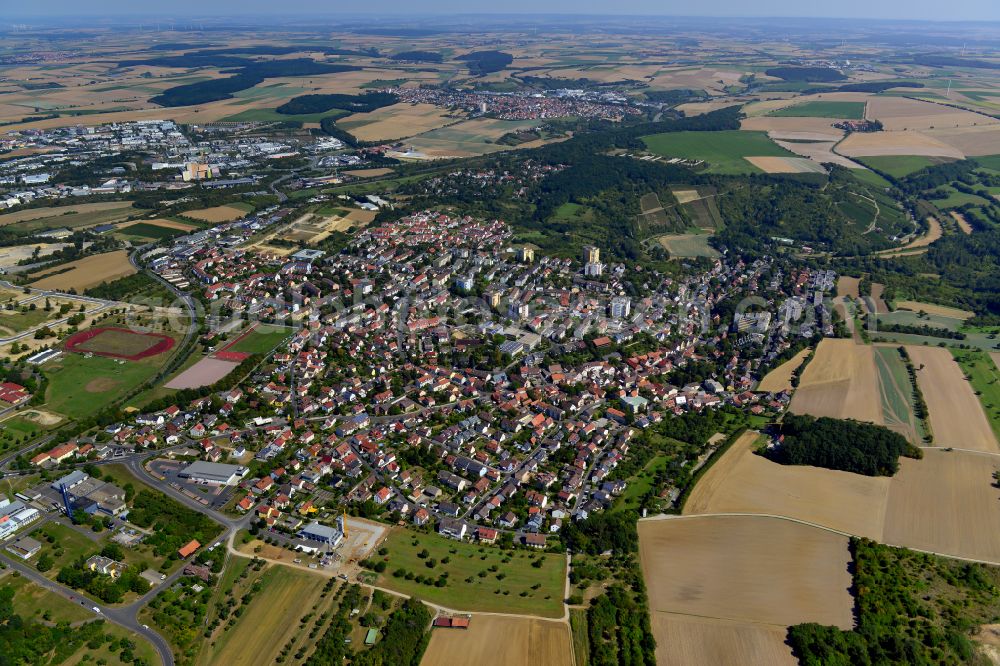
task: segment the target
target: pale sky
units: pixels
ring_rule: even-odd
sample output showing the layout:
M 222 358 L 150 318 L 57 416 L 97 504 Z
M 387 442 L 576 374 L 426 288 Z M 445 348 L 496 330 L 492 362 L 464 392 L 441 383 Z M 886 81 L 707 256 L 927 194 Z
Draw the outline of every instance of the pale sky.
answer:
M 38 0 L 7 7 L 12 15 L 49 17 L 91 15 L 128 17 L 133 15 L 184 16 L 245 16 L 249 14 L 283 14 L 293 21 L 296 15 L 316 14 L 333 15 L 350 12 L 405 14 L 535 13 L 691 16 L 762 17 L 817 17 L 899 19 L 941 21 L 1000 21 L 1000 0 L 842 0 L 822 2 L 810 0 L 620 0 L 610 3 L 605 0 L 421 0 L 368 0 L 363 3 L 344 0 L 176 0 L 156 3 L 145 0 Z M 1 5 L 13 0 L 0 0 Z

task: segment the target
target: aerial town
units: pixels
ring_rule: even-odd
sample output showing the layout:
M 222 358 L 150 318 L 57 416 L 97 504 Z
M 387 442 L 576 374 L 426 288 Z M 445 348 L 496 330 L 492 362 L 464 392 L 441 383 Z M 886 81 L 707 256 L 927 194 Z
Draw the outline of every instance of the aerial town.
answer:
M 539 17 L 498 24 L 437 18 L 398 23 L 228 23 L 95 27 L 39 18 L 0 29 L 0 663 L 195 666 L 214 664 L 398 666 L 905 663 L 993 663 L 1000 604 L 999 410 L 1000 117 L 990 100 L 1000 65 L 989 25 L 975 42 L 959 27 L 910 26 L 888 47 L 881 38 L 897 23 L 843 23 L 844 40 L 823 41 L 827 22 L 778 19 L 784 38 L 752 20 L 577 17 L 564 26 Z

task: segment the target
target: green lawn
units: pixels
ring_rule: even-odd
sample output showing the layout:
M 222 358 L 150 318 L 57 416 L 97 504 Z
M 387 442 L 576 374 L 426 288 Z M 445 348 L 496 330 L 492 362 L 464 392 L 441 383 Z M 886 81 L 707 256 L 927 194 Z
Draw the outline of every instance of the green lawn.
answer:
M 982 351 L 976 351 L 952 349 L 952 353 L 961 367 L 966 376 L 971 377 L 970 382 L 980 401 L 993 430 L 995 436 L 1000 440 L 1000 371 L 992 358 L 986 353 Z
M 115 233 L 116 236 L 120 236 L 131 237 L 154 240 L 160 240 L 172 238 L 188 232 L 177 229 L 173 229 L 146 223 L 139 223 L 127 227 Z
M 664 455 L 657 455 L 652 458 L 641 471 L 627 480 L 627 485 L 625 490 L 615 503 L 612 511 L 632 510 L 639 511 L 642 496 L 648 492 L 653 486 L 656 474 L 664 469 L 671 458 Z
M 817 100 L 796 104 L 780 109 L 775 110 L 766 115 L 774 117 L 814 117 L 859 120 L 864 118 L 865 102 L 831 101 L 821 101 Z
M 125 361 L 121 363 L 116 359 L 98 356 L 87 358 L 81 354 L 66 352 L 62 357 L 43 366 L 43 370 L 49 380 L 46 408 L 71 418 L 90 416 L 131 390 L 153 375 L 169 357 L 168 353 L 136 361 Z
M 31 561 L 36 562 L 43 554 L 48 554 L 54 559 L 54 566 L 43 574 L 54 580 L 60 568 L 72 563 L 81 556 L 88 557 L 99 552 L 103 546 L 101 542 L 92 540 L 75 529 L 61 524 L 50 522 L 29 534 L 44 545 L 41 550 Z M 55 540 L 51 543 L 47 541 L 50 537 Z
M 59 315 L 58 309 L 53 306 L 53 310 L 46 312 L 44 308 L 44 300 L 34 303 L 37 307 L 33 310 L 29 309 L 23 311 L 19 309 L 9 310 L 0 310 L 0 331 L 8 331 L 12 333 L 19 333 L 40 325 L 49 320 L 61 318 L 68 315 Z
M 735 174 L 762 173 L 743 157 L 754 156 L 798 157 L 792 153 L 782 148 L 770 140 L 765 132 L 733 130 L 721 131 L 701 132 L 696 131 L 667 133 L 641 137 L 650 152 L 666 157 L 676 157 L 692 160 L 703 160 L 709 164 L 708 172 L 723 174 Z
M 384 559 L 388 567 L 378 580 L 380 586 L 459 610 L 529 614 L 547 617 L 561 617 L 563 610 L 565 559 L 561 554 L 536 553 L 519 548 L 510 551 L 401 529 L 394 529 L 383 545 L 389 551 L 384 557 L 374 553 L 370 559 L 376 561 Z M 447 572 L 447 584 L 442 588 L 393 575 L 399 569 L 436 580 Z M 540 557 L 543 563 L 540 568 L 531 564 Z M 425 548 L 429 554 L 426 558 L 417 557 Z
M 291 334 L 291 330 L 284 327 L 262 324 L 256 327 L 252 333 L 240 340 L 225 351 L 248 353 L 252 354 L 267 353 L 273 349 Z
M 868 157 L 855 158 L 858 162 L 896 178 L 901 178 L 930 166 L 955 161 L 950 158 L 918 156 L 870 156 Z
M 712 235 L 697 229 L 691 229 L 687 234 L 668 234 L 658 237 L 657 241 L 670 253 L 671 258 L 690 258 L 699 257 L 714 258 L 720 256 L 719 252 L 708 243 Z

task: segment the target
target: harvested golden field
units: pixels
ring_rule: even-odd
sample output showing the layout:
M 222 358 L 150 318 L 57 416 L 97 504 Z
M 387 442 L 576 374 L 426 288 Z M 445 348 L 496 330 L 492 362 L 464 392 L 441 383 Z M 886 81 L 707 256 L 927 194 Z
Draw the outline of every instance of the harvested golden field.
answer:
M 688 203 L 702 198 L 699 192 L 693 189 L 675 189 L 671 191 L 680 204 Z
M 803 372 L 800 383 L 789 406 L 789 410 L 796 413 L 837 418 L 851 418 L 881 425 L 883 421 L 878 382 L 871 346 L 855 344 L 854 340 L 825 338 L 820 343 L 813 359 Z
M 112 202 L 90 203 L 51 207 L 27 209 L 11 213 L 0 215 L 0 226 L 33 220 L 54 218 L 72 213 L 81 214 L 123 210 L 132 210 L 132 202 Z
M 798 662 L 785 642 L 787 630 L 782 627 L 687 616 L 678 614 L 653 612 L 651 624 L 657 643 L 655 655 L 657 664 L 693 666 L 717 666 L 725 664 L 765 664 L 769 666 L 796 666 Z
M 972 227 L 963 214 L 957 211 L 951 211 L 950 214 L 962 232 L 968 235 L 972 233 L 973 231 Z
M 965 157 L 964 152 L 945 142 L 921 131 L 909 130 L 863 133 L 852 133 L 837 145 L 837 152 L 848 157 L 877 156 L 939 156 L 960 159 Z
M 684 507 L 684 515 L 723 513 L 753 513 L 786 516 L 840 531 L 880 540 L 883 531 L 886 503 L 891 481 L 889 477 L 872 477 L 816 467 L 781 465 L 754 453 L 752 447 L 759 434 L 751 430 L 732 446 L 699 481 Z
M 883 96 L 872 96 L 866 110 L 866 118 L 879 120 L 887 131 L 902 130 L 921 130 L 990 125 L 998 122 L 982 115 L 930 102 L 901 97 Z
M 263 582 L 262 588 L 248 607 L 244 607 L 244 611 L 233 628 L 216 636 L 209 649 L 203 650 L 199 657 L 199 664 L 233 664 L 262 665 L 273 664 L 282 646 L 300 630 L 297 620 L 307 612 L 318 599 L 325 579 L 311 573 L 286 566 L 274 565 L 268 568 L 261 578 Z
M 420 666 L 480 666 L 485 663 L 494 666 L 523 666 L 529 664 L 549 666 L 573 666 L 574 662 L 569 626 L 561 622 L 512 617 L 473 615 L 468 629 L 433 629 L 430 641 Z
M 805 117 L 775 117 L 760 116 L 747 118 L 741 121 L 741 129 L 771 132 L 787 133 L 791 132 L 808 133 L 829 141 L 837 141 L 845 135 L 843 131 L 832 126 L 835 120 L 827 118 Z
M 679 105 L 676 110 L 682 111 L 687 116 L 691 116 L 704 114 L 734 105 L 733 100 L 714 100 L 716 101 L 698 102 L 692 102 Z
M 825 173 L 824 168 L 818 163 L 806 158 L 800 157 L 758 156 L 748 156 L 744 158 L 752 164 L 766 173 Z
M 833 152 L 835 141 L 811 141 L 807 142 L 797 141 L 786 141 L 776 138 L 776 134 L 772 132 L 768 135 L 781 147 L 794 153 L 810 159 L 820 164 L 825 163 L 833 163 L 850 169 L 864 169 L 863 165 Z
M 837 299 L 841 298 L 845 296 L 855 299 L 860 298 L 859 284 L 860 286 L 860 278 L 845 275 L 838 277 L 837 285 Z
M 790 359 L 786 361 L 776 368 L 770 371 L 761 381 L 755 390 L 759 391 L 774 392 L 789 391 L 793 388 L 791 385 L 791 378 L 795 370 L 800 366 L 802 362 L 811 350 L 807 348 L 802 350 Z
M 817 622 L 849 629 L 853 626 L 853 600 L 849 592 L 852 582 L 848 569 L 850 557 L 847 537 L 779 518 L 752 516 L 707 516 L 639 520 L 640 557 L 652 613 L 674 613 L 785 627 L 802 622 Z
M 932 315 L 961 319 L 967 319 L 973 317 L 974 313 L 970 311 L 935 304 L 906 300 L 895 302 L 896 309 L 907 310 L 915 312 L 922 311 Z
M 924 460 L 900 458 L 900 470 L 893 479 L 889 494 L 883 540 L 887 543 L 912 547 L 956 556 L 1000 562 L 1000 490 L 993 485 L 992 473 L 1000 467 L 1000 459 L 986 454 L 924 448 Z
M 208 208 L 183 212 L 184 216 L 212 223 L 226 222 L 244 218 L 248 213 L 248 211 L 240 207 L 228 205 L 224 205 Z
M 428 104 L 397 104 L 367 113 L 354 114 L 343 120 L 338 121 L 337 125 L 348 131 L 361 141 L 386 141 L 413 136 L 453 123 L 457 120 L 446 115 L 447 111 Z
M 1000 153 L 1000 125 L 990 125 L 984 126 L 982 122 L 979 127 L 939 128 L 926 131 L 926 134 L 948 145 L 967 156 L 976 156 L 991 155 Z
M 392 168 L 372 168 L 368 169 L 364 169 L 348 170 L 343 172 L 344 174 L 360 178 L 368 178 L 386 175 L 394 172 Z
M 128 254 L 124 249 L 91 256 L 51 268 L 46 268 L 30 276 L 37 279 L 29 285 L 33 288 L 64 291 L 73 288 L 79 292 L 94 286 L 136 273 L 135 267 L 129 262 Z
M 1000 452 L 1000 448 L 978 398 L 949 350 L 943 348 L 908 345 L 906 348 L 917 371 L 917 381 L 928 407 L 931 428 L 936 446 L 995 452 Z

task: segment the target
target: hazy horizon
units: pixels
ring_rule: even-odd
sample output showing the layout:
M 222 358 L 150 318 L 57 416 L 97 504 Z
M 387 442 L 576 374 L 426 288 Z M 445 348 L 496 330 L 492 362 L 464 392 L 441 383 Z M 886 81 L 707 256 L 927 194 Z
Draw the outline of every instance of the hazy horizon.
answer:
M 949 3 L 932 0 L 869 2 L 865 0 L 843 0 L 835 5 L 804 3 L 799 0 L 760 0 L 752 5 L 740 0 L 704 0 L 698 3 L 672 3 L 653 0 L 626 0 L 615 5 L 615 12 L 609 12 L 607 3 L 590 0 L 509 0 L 498 13 L 496 5 L 484 3 L 478 6 L 456 0 L 427 0 L 417 3 L 394 0 L 370 0 L 360 12 L 355 8 L 345 11 L 318 0 L 286 0 L 277 6 L 270 0 L 215 0 L 208 3 L 196 0 L 175 0 L 168 10 L 150 11 L 150 6 L 130 0 L 47 0 L 37 6 L 19 8 L 8 14 L 8 18 L 53 18 L 158 16 L 163 17 L 213 17 L 259 15 L 284 15 L 293 19 L 296 15 L 353 16 L 388 14 L 399 16 L 466 15 L 482 14 L 499 15 L 541 15 L 550 14 L 612 16 L 641 16 L 727 18 L 875 19 L 882 20 L 957 22 L 966 21 L 1000 21 L 1000 3 L 995 0 L 959 0 Z

